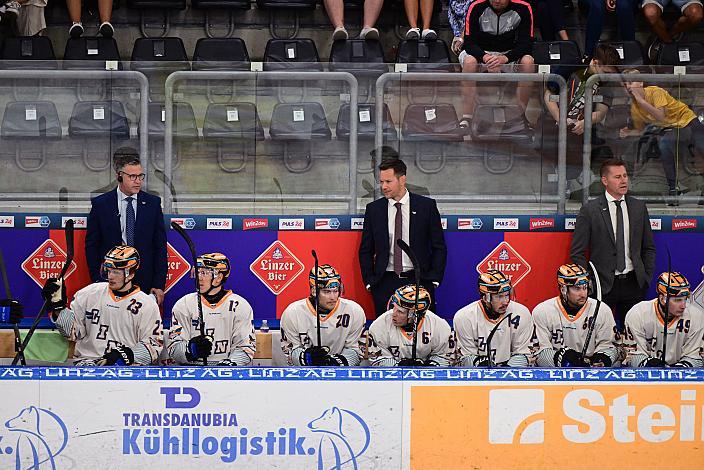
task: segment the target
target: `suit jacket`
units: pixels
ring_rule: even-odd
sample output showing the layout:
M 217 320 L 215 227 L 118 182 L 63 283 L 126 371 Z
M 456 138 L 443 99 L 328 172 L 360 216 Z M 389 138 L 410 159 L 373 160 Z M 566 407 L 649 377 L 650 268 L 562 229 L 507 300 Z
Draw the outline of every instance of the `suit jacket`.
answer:
M 166 235 L 160 198 L 141 191 L 137 195 L 137 206 L 135 226 L 135 247 L 140 255 L 140 266 L 133 281 L 144 291 L 149 293 L 152 288 L 164 289 L 167 271 Z M 121 231 L 116 188 L 92 199 L 90 213 L 88 217 L 85 245 L 86 258 L 91 278 L 95 282 L 101 279 L 100 273 L 105 254 L 112 248 L 123 243 Z
M 409 192 L 410 196 L 409 244 L 419 261 L 422 280 L 440 283 L 443 279 L 446 262 L 447 251 L 439 213 L 435 200 Z M 372 287 L 379 282 L 387 268 L 390 253 L 388 223 L 388 199 L 381 198 L 370 203 L 366 207 L 362 237 L 359 252 L 359 259 L 363 281 Z
M 576 224 L 571 246 L 570 255 L 573 262 L 587 268 L 589 267 L 585 251 L 590 250 L 590 257 L 598 272 L 604 295 L 612 289 L 616 267 L 616 243 L 607 200 L 605 194 L 601 194 L 599 197 L 583 205 L 576 220 Z M 643 288 L 647 287 L 653 278 L 656 252 L 647 208 L 644 202 L 630 196 L 626 195 L 629 221 L 629 253 L 639 285 Z

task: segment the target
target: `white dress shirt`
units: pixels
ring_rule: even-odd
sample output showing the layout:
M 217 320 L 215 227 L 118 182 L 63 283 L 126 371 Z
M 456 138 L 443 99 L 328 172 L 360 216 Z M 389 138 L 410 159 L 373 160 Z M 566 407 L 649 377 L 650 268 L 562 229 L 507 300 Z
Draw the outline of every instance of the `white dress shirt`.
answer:
M 394 256 L 395 250 L 399 249 L 394 238 L 395 224 L 395 219 L 397 210 L 395 206 L 396 202 L 394 199 L 388 199 L 388 232 L 390 249 L 389 252 L 389 259 L 386 270 L 394 272 Z M 401 202 L 402 226 L 402 239 L 410 246 L 409 228 L 410 226 L 410 198 L 409 193 L 406 189 L 405 195 L 397 202 Z M 405 251 L 402 255 L 402 262 L 403 266 L 402 271 L 408 271 L 413 269 L 413 266 Z
M 630 254 L 629 218 L 625 196 L 621 198 L 622 201 L 621 206 L 623 215 L 624 227 L 624 237 L 625 259 L 625 269 L 621 272 L 615 270 L 615 274 L 622 274 L 630 272 L 634 269 Z M 615 201 L 617 200 L 606 191 L 605 194 L 608 205 L 612 227 L 614 238 L 615 241 L 617 236 L 616 233 L 617 227 L 616 210 L 617 212 Z
M 117 191 L 117 198 L 118 212 L 120 221 L 120 225 L 123 244 L 127 244 L 126 231 L 126 215 L 127 203 L 126 199 L 128 196 L 123 193 L 118 186 Z M 135 222 L 136 224 L 137 210 L 137 194 L 131 196 L 135 199 L 132 202 L 132 206 L 134 210 L 135 216 Z

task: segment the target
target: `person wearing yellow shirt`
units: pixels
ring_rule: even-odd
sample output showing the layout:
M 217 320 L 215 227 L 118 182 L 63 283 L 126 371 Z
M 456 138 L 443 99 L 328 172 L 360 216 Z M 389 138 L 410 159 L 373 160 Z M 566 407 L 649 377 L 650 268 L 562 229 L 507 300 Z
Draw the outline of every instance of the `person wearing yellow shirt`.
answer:
M 688 151 L 689 146 L 693 147 L 696 155 L 700 156 L 704 155 L 704 126 L 696 114 L 684 103 L 674 98 L 665 89 L 655 86 L 644 86 L 642 81 L 629 81 L 625 79 L 624 84 L 626 90 L 632 99 L 630 111 L 633 128 L 622 128 L 619 133 L 620 137 L 639 136 L 648 124 L 662 128 L 670 128 L 675 130 L 663 134 L 658 143 L 660 154 L 671 196 L 677 196 L 677 171 L 676 164 L 680 152 Z M 636 74 L 637 70 L 632 69 L 624 71 L 625 76 Z M 678 205 L 675 201 L 670 205 Z

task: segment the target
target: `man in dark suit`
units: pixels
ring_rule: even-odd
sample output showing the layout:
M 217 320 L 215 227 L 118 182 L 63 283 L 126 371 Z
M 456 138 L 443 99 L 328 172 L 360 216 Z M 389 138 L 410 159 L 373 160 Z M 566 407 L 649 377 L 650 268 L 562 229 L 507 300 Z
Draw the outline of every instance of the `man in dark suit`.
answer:
M 598 272 L 601 284 L 604 302 L 613 309 L 617 326 L 622 330 L 625 316 L 632 306 L 644 299 L 646 291 L 653 277 L 656 252 L 647 208 L 644 202 L 627 195 L 629 181 L 625 165 L 621 160 L 609 159 L 601 165 L 601 180 L 606 192 L 582 206 L 577 218 L 570 253 L 573 262 L 588 269 L 587 250 Z
M 154 294 L 160 306 L 163 302 L 167 265 L 166 235 L 160 198 L 141 191 L 142 184 L 145 177 L 138 154 L 134 149 L 122 148 L 116 151 L 113 158 L 113 166 L 116 173 L 118 185 L 115 189 L 92 199 L 92 206 L 88 219 L 85 246 L 86 256 L 91 278 L 95 283 L 101 279 L 101 265 L 106 253 L 115 246 L 126 244 L 135 247 L 140 255 L 140 267 L 135 277 L 135 282 L 144 292 Z
M 406 166 L 393 151 L 394 155 L 385 155 L 379 167 L 380 184 L 384 197 L 370 203 L 366 207 L 362 237 L 359 252 L 359 258 L 363 282 L 372 293 L 377 317 L 385 312 L 390 297 L 397 288 L 415 282 L 413 266 L 407 255 L 401 251 L 395 241 L 400 238 L 407 242 L 416 255 L 420 265 L 420 283 L 430 292 L 432 301 L 431 310 L 435 311 L 435 289 L 443 279 L 446 262 L 447 251 L 439 213 L 436 203 L 433 199 L 408 192 L 406 188 Z

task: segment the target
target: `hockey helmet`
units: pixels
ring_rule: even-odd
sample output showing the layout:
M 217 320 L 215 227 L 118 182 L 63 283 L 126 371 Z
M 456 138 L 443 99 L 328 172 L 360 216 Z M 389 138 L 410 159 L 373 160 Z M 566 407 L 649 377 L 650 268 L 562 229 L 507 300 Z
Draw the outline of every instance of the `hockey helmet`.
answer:
M 111 249 L 105 256 L 103 266 L 106 269 L 121 269 L 128 270 L 132 273 L 136 271 L 140 264 L 140 256 L 136 248 L 126 245 L 119 245 Z
M 479 275 L 478 280 L 478 289 L 481 295 L 492 294 L 498 294 L 511 291 L 512 287 L 510 278 L 498 270 L 488 270 L 488 271 Z
M 691 287 L 689 281 L 680 272 L 662 272 L 658 278 L 657 289 L 658 294 L 667 296 L 669 292 L 669 297 L 689 297 L 691 293 Z
M 336 270 L 335 268 L 328 264 L 318 265 L 318 273 L 317 280 L 319 289 L 331 289 L 338 288 L 342 292 L 342 283 L 340 274 Z M 313 267 L 309 274 L 309 283 L 310 287 L 315 287 L 315 267 Z
M 416 305 L 416 288 L 415 284 L 409 284 L 396 289 L 390 300 L 391 303 L 406 309 L 413 310 Z M 418 294 L 417 307 L 416 312 L 420 314 L 424 314 L 430 306 L 431 302 L 431 298 L 429 292 L 423 287 L 421 285 Z
M 209 269 L 223 274 L 223 281 L 226 280 L 229 276 L 231 268 L 228 258 L 222 253 L 215 252 L 213 253 L 207 253 L 197 257 L 196 263 L 198 269 Z
M 588 271 L 580 265 L 574 264 L 564 264 L 559 267 L 557 271 L 557 281 L 559 286 L 566 286 L 564 287 L 575 286 L 590 285 L 590 279 Z

